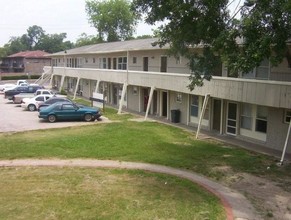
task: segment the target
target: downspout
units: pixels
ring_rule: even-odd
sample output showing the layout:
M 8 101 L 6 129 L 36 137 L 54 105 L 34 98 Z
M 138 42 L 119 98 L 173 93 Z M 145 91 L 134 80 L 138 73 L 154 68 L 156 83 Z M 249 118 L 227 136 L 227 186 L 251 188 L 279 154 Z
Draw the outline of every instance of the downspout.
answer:
M 127 49 L 127 59 L 126 74 L 126 81 L 123 85 L 122 94 L 121 99 L 119 103 L 119 107 L 118 114 L 121 114 L 122 110 L 122 108 L 124 100 L 126 93 L 128 82 L 128 73 L 129 65 L 128 67 L 129 63 L 129 52 Z

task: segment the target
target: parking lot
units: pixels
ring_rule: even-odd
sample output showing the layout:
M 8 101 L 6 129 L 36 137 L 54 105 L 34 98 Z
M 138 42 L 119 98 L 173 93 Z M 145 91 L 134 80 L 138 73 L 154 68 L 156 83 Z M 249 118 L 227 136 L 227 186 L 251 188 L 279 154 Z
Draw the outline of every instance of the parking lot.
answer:
M 63 122 L 50 123 L 42 119 L 38 118 L 38 111 L 32 112 L 23 109 L 20 105 L 15 104 L 11 101 L 4 99 L 4 95 L 0 93 L 0 132 L 17 132 L 22 131 L 33 130 L 53 128 L 67 127 L 71 126 L 90 125 L 94 123 L 101 123 L 107 120 L 102 116 L 102 121 L 86 122 L 79 121 L 77 122 L 67 122 L 61 121 Z

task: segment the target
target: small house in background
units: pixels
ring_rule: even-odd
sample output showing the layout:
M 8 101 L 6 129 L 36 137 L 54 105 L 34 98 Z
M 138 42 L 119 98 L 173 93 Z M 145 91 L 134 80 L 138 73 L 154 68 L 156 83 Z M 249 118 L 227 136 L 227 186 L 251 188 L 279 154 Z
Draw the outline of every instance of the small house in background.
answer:
M 50 66 L 51 60 L 51 58 L 46 56 L 46 55 L 50 54 L 48 53 L 43 51 L 37 50 L 35 51 L 25 51 L 14 54 L 11 55 L 2 59 L 2 63 L 0 65 L 0 71 L 6 73 L 16 73 L 37 74 L 41 74 L 43 71 L 44 66 Z

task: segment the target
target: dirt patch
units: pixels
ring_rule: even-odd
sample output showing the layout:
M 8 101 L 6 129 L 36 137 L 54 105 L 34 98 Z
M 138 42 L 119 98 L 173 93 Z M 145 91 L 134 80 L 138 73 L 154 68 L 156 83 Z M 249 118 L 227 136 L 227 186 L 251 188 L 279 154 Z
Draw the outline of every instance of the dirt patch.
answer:
M 285 182 L 284 184 L 280 183 L 280 180 L 276 181 L 272 181 L 267 179 L 252 175 L 244 173 L 232 173 L 228 167 L 223 167 L 220 169 L 228 172 L 227 177 L 222 181 L 230 187 L 240 192 L 246 196 L 252 203 L 263 219 L 289 220 L 291 220 L 291 193 L 288 189 L 288 192 L 279 185 L 289 184 Z

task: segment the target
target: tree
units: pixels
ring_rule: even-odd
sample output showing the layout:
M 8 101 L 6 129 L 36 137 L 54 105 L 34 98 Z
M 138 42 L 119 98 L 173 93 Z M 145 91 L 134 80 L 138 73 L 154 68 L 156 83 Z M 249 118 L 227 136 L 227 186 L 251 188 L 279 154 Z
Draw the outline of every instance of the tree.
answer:
M 64 41 L 64 40 L 66 37 L 66 33 L 60 33 L 62 34 L 58 34 L 44 35 L 40 38 L 38 44 L 33 48 L 36 50 L 43 50 L 49 53 L 53 53 L 61 51 L 68 49 L 70 49 L 74 46 L 73 45 L 70 41 Z
M 82 46 L 94 44 L 101 43 L 104 41 L 93 35 L 89 35 L 89 37 L 86 33 L 82 33 L 76 41 L 75 47 L 80 47 Z
M 24 40 L 26 39 L 24 35 L 21 37 L 11 37 L 8 43 L 4 45 L 5 51 L 6 49 L 6 54 L 9 55 L 20 52 L 21 51 L 29 50 L 29 46 L 28 46 L 26 41 Z
M 110 0 L 106 1 L 86 0 L 86 11 L 89 17 L 89 20 L 92 24 L 97 30 L 99 35 L 99 39 L 105 40 L 109 42 L 116 41 L 124 40 L 130 38 L 133 34 L 138 21 L 139 17 L 130 10 L 130 5 L 129 1 L 125 0 Z
M 190 75 L 191 82 L 189 87 L 192 91 L 196 85 L 203 85 L 203 79 L 210 80 L 217 65 L 221 62 L 225 63 L 231 75 L 236 76 L 239 72 L 243 73 L 247 73 L 255 67 L 259 65 L 264 59 L 270 59 L 272 65 L 278 65 L 286 55 L 290 58 L 288 47 L 288 41 L 291 36 L 291 7 L 290 0 L 246 0 L 232 16 L 228 6 L 233 4 L 234 0 L 195 0 L 134 0 L 132 7 L 137 13 L 146 15 L 145 21 L 151 25 L 160 20 L 166 23 L 159 28 L 159 39 L 158 43 L 161 47 L 168 43 L 171 48 L 171 54 L 186 56 L 189 60 L 189 65 L 193 73 Z M 201 47 L 201 53 L 197 53 L 197 50 L 193 50 L 193 47 Z M 240 13 L 240 20 L 234 17 Z
M 45 31 L 42 28 L 42 27 L 35 25 L 31 26 L 27 29 L 27 35 L 26 40 L 27 40 L 30 47 L 30 50 L 32 50 L 34 46 L 35 47 L 38 44 L 41 38 L 45 35 Z

